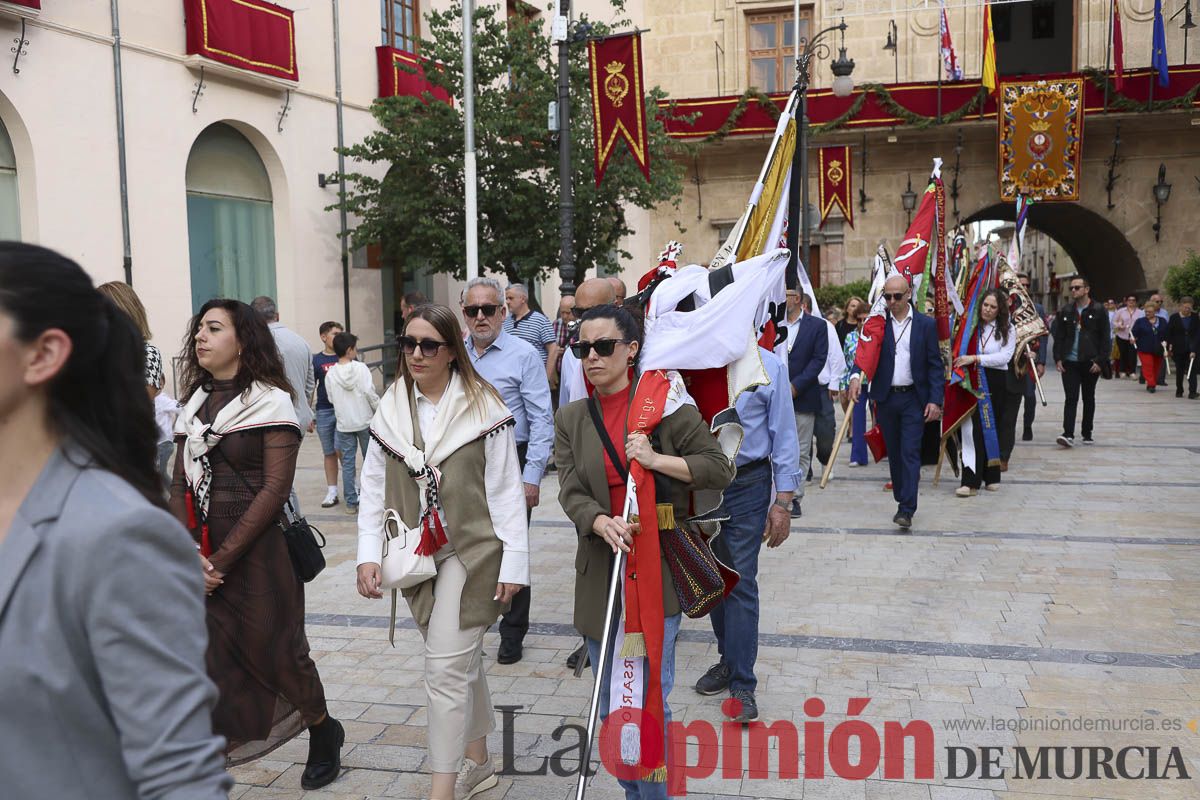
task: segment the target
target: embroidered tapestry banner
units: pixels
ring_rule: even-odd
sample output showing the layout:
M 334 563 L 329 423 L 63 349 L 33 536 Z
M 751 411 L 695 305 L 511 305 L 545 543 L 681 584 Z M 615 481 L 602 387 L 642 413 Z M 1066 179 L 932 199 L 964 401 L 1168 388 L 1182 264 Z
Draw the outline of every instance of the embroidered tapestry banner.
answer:
M 1076 201 L 1080 198 L 1080 169 L 1084 116 L 1084 78 L 1071 78 L 1047 81 L 1001 83 L 1000 92 L 1000 111 L 998 115 L 999 169 L 999 188 L 1002 201 L 1014 202 L 1021 193 L 1043 202 Z
M 820 228 L 824 226 L 834 206 L 839 208 L 847 223 L 853 229 L 853 203 L 851 197 L 852 171 L 850 145 L 824 147 L 819 150 L 819 165 L 820 177 L 819 190 Z
M 599 40 L 589 40 L 588 45 L 595 154 L 595 181 L 599 186 L 618 139 L 623 141 L 648 182 L 649 164 L 648 140 L 640 42 L 640 34 L 635 32 Z

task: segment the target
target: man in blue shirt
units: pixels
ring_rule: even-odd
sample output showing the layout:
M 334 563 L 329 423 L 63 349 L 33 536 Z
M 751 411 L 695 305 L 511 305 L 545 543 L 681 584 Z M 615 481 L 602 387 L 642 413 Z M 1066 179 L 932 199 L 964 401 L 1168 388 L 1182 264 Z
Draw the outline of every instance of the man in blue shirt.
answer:
M 473 365 L 482 377 L 493 385 L 514 417 L 518 455 L 522 469 L 528 514 L 540 501 L 540 483 L 549 459 L 554 434 L 549 384 L 543 359 L 532 346 L 503 330 L 505 310 L 503 291 L 499 283 L 492 278 L 480 277 L 469 281 L 463 295 L 462 306 L 467 329 L 466 348 Z M 509 664 L 520 661 L 523 651 L 523 640 L 529 625 L 530 587 L 526 586 L 513 599 L 510 609 L 500 620 L 501 643 L 497 657 L 498 663 Z
M 773 549 L 788 539 L 792 498 L 800 479 L 799 450 L 792 405 L 791 389 L 784 363 L 771 352 L 759 347 L 759 354 L 771 384 L 741 393 L 735 406 L 745 434 L 736 460 L 737 474 L 724 493 L 724 508 L 729 517 L 712 543 L 715 556 L 738 572 L 741 578 L 729 596 L 709 613 L 721 658 L 695 685 L 696 692 L 709 696 L 729 689 L 731 697 L 741 702 L 734 721 L 748 722 L 757 718 L 755 667 L 759 629 L 758 556 L 763 541 Z

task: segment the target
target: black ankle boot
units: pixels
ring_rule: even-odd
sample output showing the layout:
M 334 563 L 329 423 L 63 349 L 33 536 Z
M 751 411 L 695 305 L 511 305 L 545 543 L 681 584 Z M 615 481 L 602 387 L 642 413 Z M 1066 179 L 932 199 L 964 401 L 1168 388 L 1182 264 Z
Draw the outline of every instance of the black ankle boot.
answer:
M 314 790 L 326 786 L 337 778 L 340 772 L 340 750 L 344 744 L 345 734 L 343 726 L 335 719 L 327 715 L 322 722 L 309 728 L 310 742 L 309 756 L 301 780 L 301 787 L 306 790 Z

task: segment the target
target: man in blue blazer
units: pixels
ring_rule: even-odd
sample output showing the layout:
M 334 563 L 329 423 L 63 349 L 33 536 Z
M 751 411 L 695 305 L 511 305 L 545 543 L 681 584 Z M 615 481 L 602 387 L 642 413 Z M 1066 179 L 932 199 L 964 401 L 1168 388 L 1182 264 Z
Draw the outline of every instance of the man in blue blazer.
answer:
M 940 419 L 944 393 L 943 363 L 939 352 L 936 325 L 933 319 L 917 312 L 910 306 L 911 288 L 904 277 L 896 275 L 887 280 L 884 286 L 884 297 L 888 306 L 884 337 L 874 378 L 870 383 L 868 397 L 876 403 L 876 414 L 887 448 L 894 497 L 899 508 L 893 520 L 901 529 L 909 530 L 917 505 L 920 476 L 922 435 L 925 423 Z M 856 366 L 849 387 L 850 405 L 857 401 L 861 385 L 861 377 Z
M 804 311 L 800 292 L 788 290 L 788 372 L 799 440 L 799 464 L 798 483 L 793 500 L 791 517 L 800 517 L 806 479 L 811 462 L 813 437 L 816 417 L 821 408 L 821 388 L 818 379 L 828 355 L 828 337 L 824 320 Z M 793 320 L 792 313 L 799 315 Z

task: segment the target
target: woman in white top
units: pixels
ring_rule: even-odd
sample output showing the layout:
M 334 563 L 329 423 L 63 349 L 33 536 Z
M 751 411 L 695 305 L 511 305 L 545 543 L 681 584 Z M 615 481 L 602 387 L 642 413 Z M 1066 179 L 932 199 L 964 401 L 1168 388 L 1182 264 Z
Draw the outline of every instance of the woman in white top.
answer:
M 1007 300 L 999 289 L 992 289 L 985 294 L 980 304 L 979 319 L 975 334 L 974 353 L 957 357 L 954 367 L 975 366 L 981 368 L 986 377 L 988 393 L 991 399 L 993 427 L 1004 416 L 1004 407 L 1007 401 L 1006 384 L 1006 373 L 1015 351 L 1016 336 L 1010 325 Z M 975 457 L 973 466 L 964 462 L 961 485 L 955 493 L 960 497 L 973 497 L 983 483 L 988 491 L 998 491 L 1001 478 L 999 461 L 989 463 L 985 447 L 980 406 L 978 403 L 971 419 Z
M 443 305 L 423 305 L 411 312 L 400 340 L 400 379 L 387 390 L 371 423 L 371 438 L 362 473 L 359 509 L 358 592 L 366 598 L 382 598 L 381 571 L 385 510 L 397 514 L 403 527 L 419 536 L 418 554 L 433 554 L 437 577 L 402 591 L 425 642 L 425 678 L 428 696 L 428 747 L 433 775 L 430 799 L 443 800 L 470 796 L 494 787 L 498 781 L 486 747 L 486 737 L 496 726 L 482 661 L 482 638 L 521 587 L 529 584 L 527 519 L 512 418 L 494 388 L 474 372 L 455 313 Z

